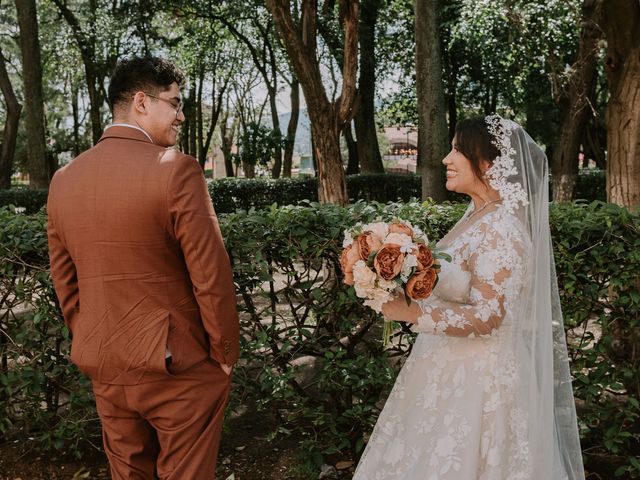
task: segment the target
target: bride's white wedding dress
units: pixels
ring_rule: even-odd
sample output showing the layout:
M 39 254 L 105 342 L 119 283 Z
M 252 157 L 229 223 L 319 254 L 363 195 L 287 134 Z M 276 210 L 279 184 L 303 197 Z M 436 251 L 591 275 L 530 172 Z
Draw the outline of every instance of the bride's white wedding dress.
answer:
M 473 210 L 471 204 L 464 216 L 438 245 L 451 255 L 451 262 L 442 261 L 439 281 L 431 297 L 420 303 L 422 314 L 413 328 L 420 333 L 379 418 L 355 473 L 354 480 L 584 480 L 584 476 L 561 308 L 556 279 L 548 216 L 548 163 L 544 152 L 517 123 L 493 115 L 485 118 L 487 129 L 500 153 L 486 173 L 491 187 L 500 193 L 500 202 Z
M 475 219 L 468 213 L 440 243 L 439 248 L 451 255 L 451 262 L 442 261 L 438 283 L 431 297 L 420 303 L 424 314 L 413 329 L 420 332 L 409 356 L 399 375 L 371 436 L 353 480 L 515 480 L 532 478 L 527 437 L 527 413 L 520 408 L 515 386 L 519 369 L 511 347 L 511 326 L 517 313 L 529 246 L 529 237 L 516 219 L 500 206 L 495 210 Z

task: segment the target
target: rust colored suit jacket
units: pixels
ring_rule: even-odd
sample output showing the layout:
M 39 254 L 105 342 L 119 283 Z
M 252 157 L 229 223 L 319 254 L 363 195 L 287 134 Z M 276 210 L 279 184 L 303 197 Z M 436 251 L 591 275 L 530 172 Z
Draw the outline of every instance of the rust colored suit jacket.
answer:
M 55 174 L 50 186 L 48 202 L 48 234 L 52 278 L 65 320 L 72 334 L 71 360 L 89 377 L 102 383 L 130 385 L 166 378 L 165 354 L 167 347 L 172 355 L 171 374 L 177 374 L 208 358 L 229 365 L 234 364 L 239 355 L 239 327 L 231 268 L 200 166 L 193 157 L 152 144 L 143 132 L 130 127 L 114 126 L 107 129 L 97 145 L 83 153 Z

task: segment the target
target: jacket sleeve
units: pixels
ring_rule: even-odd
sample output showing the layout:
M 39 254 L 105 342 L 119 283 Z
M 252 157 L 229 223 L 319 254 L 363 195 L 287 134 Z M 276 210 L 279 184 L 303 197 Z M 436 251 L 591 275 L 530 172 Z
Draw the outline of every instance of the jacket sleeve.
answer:
M 224 244 L 215 212 L 210 198 L 202 171 L 197 161 L 193 157 L 179 155 L 169 181 L 168 190 L 168 202 L 170 218 L 175 236 L 181 248 L 193 287 L 194 294 L 199 307 L 204 328 L 209 338 L 210 357 L 221 364 L 233 365 L 239 357 L 239 321 L 236 306 L 236 298 L 230 262 Z
M 413 327 L 414 331 L 464 337 L 473 336 L 477 337 L 489 335 L 502 325 L 508 303 L 514 300 L 522 284 L 524 244 L 520 235 L 515 232 L 501 232 L 489 227 L 484 234 L 479 244 L 470 255 L 467 264 L 470 275 L 470 290 L 468 303 L 458 303 L 444 299 L 435 295 L 419 303 L 423 313 L 418 319 L 417 324 Z
M 51 275 L 55 291 L 58 298 L 65 322 L 65 323 L 73 335 L 74 324 L 80 309 L 78 282 L 76 268 L 72 258 L 65 245 L 55 225 L 50 195 L 48 204 L 49 208 L 48 223 L 47 228 Z

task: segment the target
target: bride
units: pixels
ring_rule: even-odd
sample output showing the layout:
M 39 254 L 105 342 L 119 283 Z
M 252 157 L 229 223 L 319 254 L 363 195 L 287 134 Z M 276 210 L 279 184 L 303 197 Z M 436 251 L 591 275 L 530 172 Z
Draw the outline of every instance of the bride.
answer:
M 419 335 L 383 409 L 355 473 L 354 480 L 572 480 L 584 477 L 548 221 L 548 185 L 547 156 L 519 125 L 496 115 L 459 122 L 450 152 L 443 161 L 447 169 L 446 189 L 469 195 L 472 200 L 464 216 L 437 245 L 452 257 L 450 262 L 442 262 L 439 281 L 431 297 L 408 306 L 401 296 L 382 306 L 385 319 L 407 321 Z

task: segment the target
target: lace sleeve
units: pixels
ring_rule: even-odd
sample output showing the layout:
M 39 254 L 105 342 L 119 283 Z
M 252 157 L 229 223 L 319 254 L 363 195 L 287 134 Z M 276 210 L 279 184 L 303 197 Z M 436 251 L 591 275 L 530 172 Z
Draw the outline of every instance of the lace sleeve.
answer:
M 468 252 L 468 258 L 460 262 L 462 268 L 470 272 L 470 290 L 468 303 L 458 303 L 446 300 L 435 295 L 420 303 L 422 314 L 413 328 L 417 332 L 437 333 L 461 337 L 489 335 L 502 324 L 508 303 L 515 299 L 520 289 L 523 276 L 524 243 L 520 234 L 515 228 L 508 229 L 499 222 L 495 225 L 487 224 L 481 225 L 477 232 L 471 236 L 468 243 L 464 247 Z

